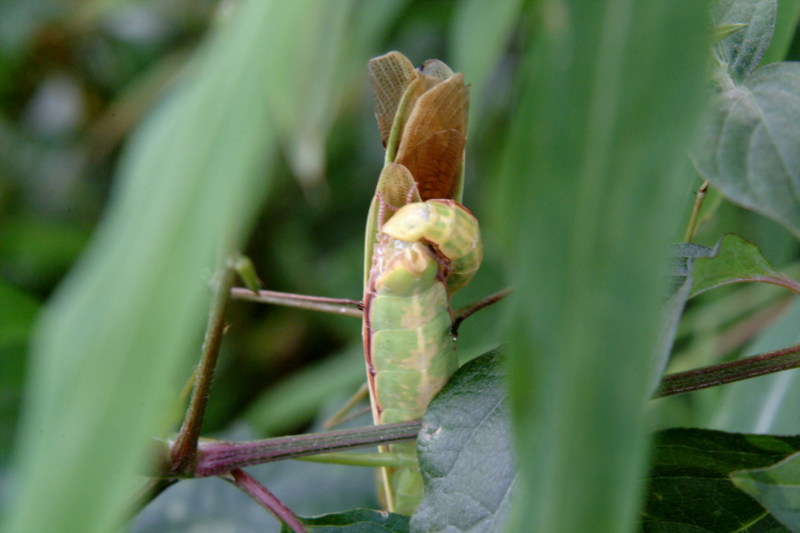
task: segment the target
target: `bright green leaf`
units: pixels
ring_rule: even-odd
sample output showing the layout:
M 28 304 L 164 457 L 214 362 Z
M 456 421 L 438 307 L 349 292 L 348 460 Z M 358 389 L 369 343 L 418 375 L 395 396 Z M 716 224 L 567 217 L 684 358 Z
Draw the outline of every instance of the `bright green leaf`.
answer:
M 800 531 L 800 454 L 796 453 L 774 465 L 762 468 L 744 470 L 732 473 L 730 477 L 736 487 L 745 492 L 755 499 L 777 519 L 792 531 Z
M 756 502 L 735 487 L 728 477 L 732 471 L 769 465 L 800 449 L 800 437 L 781 437 L 727 433 L 700 429 L 671 429 L 658 434 L 653 456 L 650 484 L 643 520 L 643 532 L 743 532 L 786 531 L 783 527 Z
M 504 371 L 501 356 L 498 352 L 490 352 L 471 361 L 460 368 L 430 405 L 423 419 L 423 426 L 418 438 L 420 466 L 425 484 L 425 495 L 417 513 L 411 518 L 411 531 L 422 533 L 433 531 L 474 532 L 501 532 L 510 508 L 511 493 L 516 474 L 506 390 L 503 383 Z
M 729 284 L 745 282 L 760 282 L 771 283 L 791 288 L 800 294 L 800 284 L 774 269 L 770 263 L 765 259 L 757 246 L 736 235 L 726 235 L 718 243 L 714 250 L 714 256 L 709 258 L 699 258 L 695 263 L 691 296 L 695 296 L 711 289 Z

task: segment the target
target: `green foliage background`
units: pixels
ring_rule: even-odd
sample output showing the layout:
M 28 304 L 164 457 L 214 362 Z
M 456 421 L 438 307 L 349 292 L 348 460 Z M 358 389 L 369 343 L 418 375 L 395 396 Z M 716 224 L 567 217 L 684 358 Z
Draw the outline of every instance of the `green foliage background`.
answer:
M 702 119 L 710 44 L 707 6 L 700 2 L 543 2 L 310 0 L 225 2 L 164 0 L 149 3 L 90 1 L 73 6 L 53 0 L 24 0 L 0 5 L 0 414 L 0 462 L 6 531 L 107 531 L 116 525 L 146 456 L 147 438 L 172 426 L 179 415 L 179 392 L 197 355 L 208 296 L 206 283 L 224 250 L 241 249 L 252 258 L 267 289 L 337 297 L 360 298 L 364 220 L 383 156 L 372 114 L 365 61 L 394 48 L 418 62 L 436 56 L 465 74 L 472 91 L 465 202 L 482 221 L 487 260 L 479 275 L 454 304 L 458 307 L 514 282 L 515 299 L 468 320 L 458 342 L 464 361 L 507 341 L 521 471 L 517 531 L 628 531 L 635 527 L 650 429 L 657 425 L 739 423 L 749 414 L 714 391 L 662 401 L 645 415 L 643 407 L 657 362 L 648 358 L 666 273 L 662 252 L 670 240 L 679 240 L 699 180 L 686 157 Z M 364 379 L 357 320 L 237 302 L 228 313 L 230 322 L 205 431 L 259 437 L 306 430 L 320 412 L 336 407 Z M 787 303 L 774 293 L 732 290 L 700 298 L 687 312 L 672 368 L 697 366 L 737 354 L 743 341 L 723 350 L 719 346 L 740 330 L 739 317 Z M 735 231 L 758 243 L 781 269 L 797 259 L 797 244 L 788 231 L 763 218 L 712 198 L 698 242 L 712 245 L 723 231 Z M 328 475 L 329 492 L 354 483 L 352 477 L 290 464 L 263 471 L 304 514 L 374 505 L 362 491 L 358 501 L 307 507 L 310 487 Z M 798 2 L 785 2 L 766 61 L 800 56 L 794 36 Z M 221 486 L 210 519 L 239 520 L 252 504 L 223 500 L 232 488 Z M 736 310 L 722 321 L 714 305 Z

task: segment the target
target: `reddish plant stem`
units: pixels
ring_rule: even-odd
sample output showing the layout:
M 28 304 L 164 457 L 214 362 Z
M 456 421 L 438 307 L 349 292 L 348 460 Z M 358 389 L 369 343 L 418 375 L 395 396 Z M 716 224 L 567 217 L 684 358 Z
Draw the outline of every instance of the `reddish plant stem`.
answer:
M 307 434 L 244 442 L 212 441 L 200 443 L 196 466 L 193 474 L 196 478 L 219 475 L 236 468 L 317 454 L 406 441 L 415 439 L 422 425 L 419 421 L 341 430 L 318 434 Z
M 478 311 L 503 299 L 513 291 L 510 287 L 497 292 L 473 304 L 458 309 L 454 314 L 454 320 L 451 329 L 452 335 L 457 337 L 458 329 L 463 321 L 470 316 Z
M 296 533 L 305 533 L 306 529 L 296 515 L 287 507 L 271 492 L 254 478 L 241 469 L 234 469 L 222 477 L 245 492 L 280 521 L 290 528 Z
M 800 367 L 800 344 L 776 351 L 721 364 L 678 373 L 670 374 L 665 376 L 658 391 L 654 395 L 654 399 L 703 389 Z
M 255 292 L 249 289 L 241 287 L 231 288 L 231 296 L 235 299 L 293 307 L 361 318 L 363 314 L 363 303 L 359 300 L 344 299 L 312 296 L 275 291 L 261 290 Z
M 192 477 L 197 459 L 197 446 L 207 406 L 222 339 L 225 330 L 224 315 L 234 277 L 231 268 L 223 268 L 216 281 L 203 344 L 201 358 L 194 372 L 194 384 L 188 408 L 177 438 L 171 448 L 171 469 L 174 474 Z

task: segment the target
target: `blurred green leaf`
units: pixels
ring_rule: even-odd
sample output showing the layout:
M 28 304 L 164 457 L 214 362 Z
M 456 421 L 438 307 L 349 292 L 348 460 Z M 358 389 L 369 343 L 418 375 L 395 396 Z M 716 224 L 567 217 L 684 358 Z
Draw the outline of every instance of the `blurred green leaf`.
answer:
M 408 517 L 400 515 L 370 510 L 354 510 L 333 514 L 312 518 L 306 518 L 302 520 L 308 531 L 314 533 L 406 533 L 408 529 Z M 281 533 L 291 533 L 291 530 L 284 526 Z
M 736 82 L 740 82 L 757 68 L 770 43 L 774 29 L 777 7 L 776 0 L 717 0 L 712 10 L 712 18 L 716 25 L 745 24 L 746 26 L 743 30 L 733 33 L 726 39 L 715 45 L 715 49 L 720 60 L 724 62 L 730 75 Z
M 40 306 L 33 297 L 0 279 L 0 466 L 7 465 L 9 452 L 13 441 L 24 384 L 28 339 Z
M 411 531 L 496 532 L 502 531 L 510 510 L 512 488 L 516 475 L 513 447 L 501 355 L 496 352 L 490 352 L 471 361 L 460 368 L 434 400 L 423 418 L 423 426 L 418 438 L 420 467 L 425 485 L 425 494 L 421 505 L 411 520 Z
M 704 101 L 711 27 L 704 3 L 576 2 L 540 2 L 541 25 L 530 31 L 539 39 L 526 47 L 521 87 L 503 170 L 497 182 L 502 194 L 494 220 L 502 226 L 515 291 L 507 318 L 509 379 L 520 470 L 511 531 L 540 532 L 630 531 L 634 528 L 647 447 L 647 435 L 643 412 L 653 370 L 666 273 L 668 244 L 678 225 L 679 202 L 691 176 L 681 173 L 682 161 L 695 135 Z
M 717 98 L 705 143 L 695 158 L 699 172 L 732 201 L 772 219 L 784 226 L 796 236 L 800 237 L 800 158 L 797 148 L 800 144 L 800 63 L 777 63 L 765 66 L 746 78 L 742 83 L 725 88 Z
M 800 426 L 797 415 L 797 407 L 800 403 L 800 370 L 791 370 L 774 375 L 757 378 L 725 386 L 720 399 L 708 426 L 717 429 L 758 433 L 789 434 L 800 434 Z M 800 330 L 797 326 L 800 321 L 800 297 L 796 297 L 788 312 L 782 316 L 780 320 L 762 332 L 754 342 L 743 350 L 743 356 L 768 352 L 800 343 Z
M 794 38 L 797 27 L 800 20 L 800 0 L 779 0 L 777 7 L 777 11 L 774 32 L 768 49 L 762 59 L 761 64 L 763 65 L 784 60 Z
M 800 284 L 774 269 L 770 263 L 766 260 L 757 246 L 735 235 L 726 235 L 718 243 L 714 250 L 714 257 L 700 258 L 695 263 L 693 275 L 692 297 L 714 288 L 734 283 L 749 282 L 760 282 L 771 283 L 793 289 L 800 295 Z
M 295 91 L 285 65 L 286 50 L 295 50 L 295 58 L 305 66 L 316 67 L 304 54 L 317 54 L 304 45 L 319 26 L 328 22 L 314 2 L 252 1 L 238 4 L 228 19 L 220 21 L 172 94 L 147 120 L 129 147 L 105 221 L 84 259 L 50 304 L 38 330 L 31 371 L 27 417 L 20 440 L 14 499 L 7 507 L 6 531 L 46 532 L 57 531 L 106 532 L 117 526 L 135 485 L 133 475 L 145 461 L 149 439 L 159 431 L 177 396 L 180 370 L 191 361 L 207 301 L 203 279 L 212 271 L 217 254 L 238 243 L 269 181 L 256 172 L 277 140 L 270 125 L 265 94 L 290 96 Z M 339 2 L 342 10 L 348 11 L 349 3 Z
M 494 72 L 513 33 L 514 26 L 518 23 L 522 4 L 522 0 L 508 0 L 501 2 L 487 2 L 483 0 L 465 0 L 458 5 L 453 20 L 450 39 L 453 52 L 452 64 L 457 66 L 457 70 L 465 73 L 467 83 L 471 85 L 471 104 L 470 131 L 479 131 L 481 123 L 474 120 L 483 118 L 484 93 L 494 85 L 491 76 Z
M 697 429 L 673 429 L 660 432 L 656 438 L 648 497 L 643 518 L 643 532 L 685 532 L 690 531 L 727 532 L 786 531 L 783 527 L 757 503 L 736 488 L 728 477 L 731 472 L 747 468 L 769 465 L 800 449 L 800 437 L 781 437 L 739 434 Z
M 792 531 L 800 531 L 800 454 L 796 453 L 772 466 L 733 472 L 730 477 L 734 485 L 751 496 L 765 508 L 778 520 Z

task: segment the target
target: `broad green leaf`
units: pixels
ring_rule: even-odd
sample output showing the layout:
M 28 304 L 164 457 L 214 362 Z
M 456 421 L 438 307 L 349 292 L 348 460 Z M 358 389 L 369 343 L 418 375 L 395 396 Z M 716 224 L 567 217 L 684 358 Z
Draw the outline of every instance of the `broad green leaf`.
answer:
M 541 25 L 528 32 L 539 39 L 525 47 L 519 99 L 503 168 L 496 178 L 502 201 L 493 221 L 501 226 L 514 292 L 507 317 L 509 381 L 520 470 L 510 531 L 541 532 L 631 531 L 634 527 L 649 443 L 643 408 L 652 384 L 666 279 L 668 244 L 680 223 L 675 216 L 690 176 L 681 172 L 703 108 L 711 27 L 706 4 L 694 2 L 580 1 L 539 1 Z
M 730 200 L 780 223 L 796 236 L 800 238 L 800 152 L 797 148 L 800 144 L 800 63 L 774 63 L 759 69 L 739 84 L 727 87 L 717 96 L 704 145 L 696 157 L 697 170 Z
M 349 511 L 312 518 L 303 518 L 302 520 L 309 533 L 406 533 L 408 529 L 408 517 L 396 514 L 363 509 Z M 284 526 L 281 533 L 292 533 L 289 529 Z
M 748 494 L 756 500 L 778 520 L 792 531 L 800 531 L 800 453 L 796 453 L 772 466 L 733 472 L 730 477 L 735 486 Z
M 8 503 L 5 530 L 16 532 L 80 531 L 86 533 L 110 531 L 118 526 L 136 483 L 133 473 L 142 470 L 151 437 L 162 431 L 180 390 L 180 379 L 199 350 L 198 337 L 208 299 L 205 280 L 214 267 L 217 255 L 238 244 L 269 179 L 257 171 L 277 139 L 268 116 L 264 95 L 275 92 L 289 95 L 295 90 L 282 66 L 287 50 L 296 50 L 295 57 L 317 52 L 302 46 L 310 33 L 328 22 L 313 1 L 288 2 L 274 1 L 241 2 L 207 39 L 171 96 L 152 112 L 129 145 L 109 207 L 101 227 L 85 256 L 49 305 L 38 328 L 30 374 L 26 423 L 19 439 L 14 500 Z
M 650 483 L 643 519 L 643 532 L 743 532 L 786 531 L 761 505 L 736 488 L 728 476 L 732 471 L 769 465 L 800 449 L 800 437 L 779 437 L 728 433 L 698 429 L 672 429 L 658 433 L 653 456 Z
M 460 368 L 431 404 L 423 419 L 423 426 L 418 438 L 418 447 L 420 466 L 425 485 L 425 495 L 417 513 L 411 518 L 411 531 L 423 533 L 433 531 L 474 532 L 502 532 L 510 507 L 511 493 L 516 474 L 506 390 L 503 383 L 504 371 L 500 352 L 490 352 L 471 361 Z
M 714 257 L 701 258 L 696 261 L 693 275 L 694 279 L 691 296 L 695 296 L 711 289 L 725 285 L 744 282 L 764 282 L 784 286 L 800 293 L 800 284 L 794 280 L 775 270 L 762 254 L 757 246 L 736 235 L 726 235 L 718 243 L 714 249 Z
M 797 415 L 797 407 L 800 403 L 800 370 L 791 370 L 774 375 L 756 378 L 724 387 L 719 404 L 709 425 L 716 429 L 757 433 L 790 434 L 800 434 L 800 422 Z M 743 351 L 743 355 L 753 355 L 779 349 L 800 343 L 800 330 L 797 326 L 800 321 L 800 298 L 794 298 L 794 303 L 786 314 L 777 322 L 767 329 L 749 346 Z
M 739 24 L 746 24 L 745 28 L 732 34 L 715 46 L 716 52 L 721 61 L 725 63 L 727 70 L 735 81 L 741 81 L 758 67 L 762 57 L 768 48 L 773 34 L 777 7 L 776 0 L 719 0 L 712 10 L 712 17 L 716 25 Z

